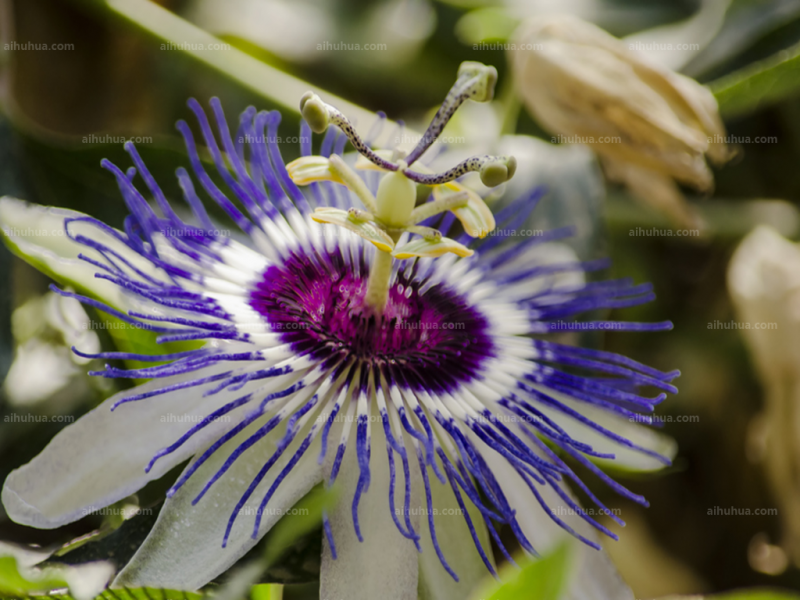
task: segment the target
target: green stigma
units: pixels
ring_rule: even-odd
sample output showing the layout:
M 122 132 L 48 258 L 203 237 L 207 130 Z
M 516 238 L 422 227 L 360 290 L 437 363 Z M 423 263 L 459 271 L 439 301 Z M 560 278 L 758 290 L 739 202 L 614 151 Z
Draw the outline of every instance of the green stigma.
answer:
M 386 172 L 378 186 L 377 195 L 373 195 L 361 177 L 339 155 L 302 157 L 287 165 L 288 174 L 298 186 L 320 181 L 329 181 L 344 185 L 362 201 L 365 210 L 318 207 L 312 217 L 315 221 L 345 228 L 377 246 L 370 272 L 366 300 L 376 315 L 381 316 L 387 301 L 393 261 L 412 258 L 437 257 L 450 252 L 462 257 L 472 256 L 473 251 L 435 229 L 417 225 L 431 217 L 447 211 L 454 213 L 470 237 L 485 237 L 496 227 L 494 217 L 480 195 L 455 180 L 471 172 L 478 172 L 484 185 L 495 188 L 513 178 L 517 164 L 514 157 L 498 156 L 483 156 L 471 158 L 442 173 L 434 173 L 420 164 L 410 168 L 437 139 L 457 108 L 467 100 L 486 102 L 492 99 L 497 78 L 495 67 L 469 61 L 461 64 L 457 79 L 419 143 L 403 160 L 398 152 L 372 149 L 365 143 L 345 116 L 311 91 L 304 94 L 300 102 L 300 112 L 314 133 L 323 133 L 333 124 L 346 135 L 360 156 L 355 165 L 355 169 L 375 169 Z M 432 187 L 432 199 L 416 207 L 417 189 L 421 185 Z M 400 247 L 396 246 L 404 232 L 416 236 Z

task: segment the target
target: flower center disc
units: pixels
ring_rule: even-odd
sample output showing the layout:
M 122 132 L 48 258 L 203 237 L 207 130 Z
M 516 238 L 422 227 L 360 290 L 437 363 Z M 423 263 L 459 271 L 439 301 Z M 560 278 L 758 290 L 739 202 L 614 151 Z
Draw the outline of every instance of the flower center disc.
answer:
M 365 302 L 368 266 L 363 262 L 357 267 L 345 264 L 340 254 L 331 254 L 318 261 L 296 255 L 279 265 L 269 266 L 251 293 L 250 304 L 298 354 L 310 354 L 327 368 L 354 356 L 366 366 L 379 368 L 389 380 L 416 389 L 447 390 L 475 377 L 484 362 L 494 354 L 487 320 L 460 295 L 442 284 L 435 284 L 421 293 L 419 280 L 412 282 L 400 271 L 390 290 L 383 316 L 376 318 Z

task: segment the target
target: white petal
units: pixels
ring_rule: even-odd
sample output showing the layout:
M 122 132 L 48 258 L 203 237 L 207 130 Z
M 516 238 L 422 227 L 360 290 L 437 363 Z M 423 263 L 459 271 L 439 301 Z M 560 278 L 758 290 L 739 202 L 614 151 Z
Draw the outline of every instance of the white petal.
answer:
M 484 579 L 491 576 L 478 552 L 451 487 L 442 484 L 433 477 L 431 483 L 434 510 L 434 522 L 438 542 L 446 560 L 459 578 L 458 583 L 444 569 L 437 557 L 431 541 L 427 518 L 420 519 L 423 552 L 419 555 L 420 575 L 420 596 L 428 600 L 460 600 L 470 597 Z M 491 544 L 484 520 L 479 512 L 461 490 L 461 495 L 485 552 L 490 561 L 494 564 Z
M 389 483 L 388 460 L 383 429 L 379 424 L 372 427 L 371 482 L 367 493 L 362 495 L 358 511 L 360 526 L 364 541 L 360 543 L 355 534 L 351 510 L 352 501 L 360 473 L 355 448 L 355 427 L 350 439 L 337 480 L 339 495 L 336 506 L 328 513 L 338 558 L 333 558 L 327 540 L 323 540 L 320 598 L 356 600 L 416 600 L 418 581 L 418 553 L 412 541 L 402 536 L 397 529 L 391 515 L 388 495 Z M 412 523 L 418 533 L 419 505 L 412 495 Z M 397 477 L 397 486 L 402 491 L 404 484 L 401 467 Z M 411 469 L 417 461 L 411 448 L 409 457 Z M 414 479 L 412 475 L 412 493 L 418 493 L 419 489 L 413 485 Z M 435 555 L 428 555 L 426 560 L 437 560 Z M 402 508 L 402 501 L 397 508 Z
M 493 288 L 494 294 L 484 299 L 491 287 L 477 286 L 475 290 L 468 290 L 473 301 L 479 300 L 488 307 L 497 302 L 501 311 L 508 311 L 507 305 L 521 299 L 528 298 L 541 291 L 548 289 L 569 289 L 579 287 L 585 283 L 585 274 L 578 269 L 557 272 L 544 276 L 524 278 L 514 283 L 502 283 Z M 492 272 L 489 281 L 533 268 L 560 265 L 576 265 L 580 260 L 573 249 L 561 242 L 547 242 L 529 246 Z M 524 312 L 512 305 L 511 310 L 515 312 Z
M 572 542 L 576 552 L 574 570 L 574 575 L 571 581 L 568 593 L 563 600 L 584 600 L 588 598 L 595 600 L 634 600 L 634 595 L 632 591 L 622 578 L 605 550 L 597 551 L 576 540 Z
M 558 544 L 566 542 L 572 545 L 573 564 L 568 593 L 563 600 L 633 600 L 633 593 L 621 578 L 605 552 L 589 547 L 558 526 L 543 510 L 524 481 L 509 464 L 506 459 L 477 440 L 476 444 L 502 488 L 511 508 L 515 510 L 518 523 L 535 550 L 541 554 L 553 551 Z M 536 485 L 546 504 L 554 510 L 555 514 L 583 536 L 594 541 L 598 540 L 597 532 L 578 516 L 566 516 L 572 510 L 551 488 Z
M 222 544 L 230 515 L 263 465 L 273 454 L 276 444 L 284 435 L 284 427 L 280 425 L 246 451 L 193 507 L 192 502 L 207 482 L 229 457 L 230 452 L 265 423 L 259 419 L 219 450 L 183 484 L 177 493 L 166 501 L 150 534 L 131 560 L 114 581 L 113 587 L 161 587 L 170 589 L 195 590 L 224 572 L 256 544 L 261 537 L 300 499 L 322 480 L 323 468 L 317 464 L 319 442 L 313 443 L 277 489 L 264 511 L 257 538 L 251 537 L 256 513 L 262 500 L 277 476 L 294 454 L 306 432 L 301 431 L 279 460 L 273 465 L 239 513 L 225 548 Z
M 71 595 L 77 600 L 91 600 L 95 598 L 105 590 L 115 571 L 115 567 L 112 563 L 103 561 L 97 561 L 64 568 L 63 576 L 69 587 Z
M 51 551 L 32 550 L 0 542 L 0 557 L 4 558 L 8 556 L 15 558 L 19 575 L 32 582 L 57 581 L 66 583 L 70 592 L 70 596 L 78 600 L 90 600 L 97 597 L 106 587 L 114 573 L 115 569 L 112 563 L 104 561 L 89 562 L 78 565 L 54 564 L 39 564 L 51 555 Z
M 56 548 L 51 547 L 49 550 L 37 547 L 33 547 L 14 544 L 0 540 L 0 556 L 11 556 L 15 558 L 19 568 L 30 568 L 44 561 L 52 555 Z
M 36 337 L 25 341 L 17 346 L 14 360 L 3 383 L 3 388 L 12 406 L 31 406 L 43 401 L 65 388 L 71 383 L 75 386 L 74 377 L 80 374 L 83 369 L 78 367 L 71 359 L 69 350 L 63 346 L 56 346 Z M 47 373 L 47 377 L 42 377 L 41 373 Z M 64 398 L 69 394 L 64 394 L 59 397 Z
M 4 483 L 2 501 L 11 519 L 21 524 L 39 528 L 55 528 L 83 517 L 89 513 L 128 496 L 188 458 L 221 430 L 231 425 L 223 419 L 217 420 L 202 430 L 176 451 L 159 459 L 149 474 L 143 471 L 156 452 L 172 443 L 225 401 L 244 395 L 245 389 L 235 395 L 222 393 L 203 398 L 203 392 L 215 383 L 189 388 L 123 404 L 112 412 L 109 408 L 122 397 L 226 370 L 221 364 L 203 371 L 149 382 L 132 390 L 126 390 L 113 396 L 56 435 L 42 452 L 27 464 L 12 472 Z
M 677 445 L 674 439 L 649 427 L 578 400 L 543 386 L 531 385 L 576 411 L 591 421 L 639 446 L 658 453 L 671 460 L 677 455 Z M 625 447 L 572 418 L 542 403 L 534 402 L 537 408 L 557 423 L 573 438 L 589 445 L 597 452 L 616 454 L 613 460 L 591 458 L 592 461 L 602 467 L 645 472 L 659 470 L 665 467 L 664 463 L 639 451 Z
M 95 250 L 77 243 L 65 235 L 64 219 L 86 217 L 84 213 L 63 209 L 40 206 L 9 197 L 2 197 L 0 201 L 0 228 L 9 247 L 33 266 L 60 281 L 74 286 L 83 293 L 88 293 L 119 309 L 124 306 L 121 289 L 112 282 L 94 277 L 98 268 L 78 258 L 78 254 L 82 253 L 102 261 L 102 257 Z M 83 235 L 107 246 L 120 254 L 142 271 L 157 277 L 157 269 L 132 250 L 99 229 L 85 222 L 69 224 L 70 233 Z

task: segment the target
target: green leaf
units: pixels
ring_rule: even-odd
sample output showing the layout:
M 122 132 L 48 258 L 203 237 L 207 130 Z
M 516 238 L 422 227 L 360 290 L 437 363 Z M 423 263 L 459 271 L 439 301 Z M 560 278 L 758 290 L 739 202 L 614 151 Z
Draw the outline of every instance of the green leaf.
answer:
M 161 45 L 179 51 L 215 70 L 234 81 L 243 88 L 248 89 L 292 112 L 299 113 L 299 100 L 306 91 L 311 90 L 324 96 L 327 101 L 352 118 L 362 123 L 371 123 L 377 118 L 375 114 L 264 63 L 194 25 L 167 9 L 149 0 L 75 0 L 76 4 L 125 20 L 138 30 L 166 43 Z
M 182 591 L 152 588 L 141 588 L 129 589 L 120 589 L 106 590 L 94 600 L 202 600 L 205 595 L 197 593 Z M 68 597 L 62 597 L 66 600 Z
M 259 584 L 251 587 L 250 596 L 251 600 L 282 600 L 282 592 L 283 586 L 278 584 Z
M 760 52 L 761 47 L 770 47 L 783 38 L 785 34 L 794 29 L 800 16 L 800 5 L 782 0 L 732 0 L 725 16 L 724 21 L 712 40 L 684 68 L 678 69 L 683 74 L 696 79 L 707 80 L 730 72 L 751 62 L 753 58 L 747 59 L 755 52 Z M 778 49 L 774 47 L 770 51 L 761 53 L 757 58 L 763 58 Z M 673 44 L 680 40 L 672 39 Z
M 512 15 L 504 8 L 498 7 L 488 7 L 471 11 L 464 15 L 456 24 L 455 32 L 460 41 L 466 45 L 472 45 L 484 42 L 500 42 L 508 40 L 519 23 L 519 18 Z
M 741 590 L 708 596 L 674 596 L 664 597 L 658 600 L 763 600 L 800 600 L 800 593 L 785 591 L 774 589 L 757 588 L 759 589 L 753 589 Z
M 727 118 L 739 116 L 759 110 L 800 93 L 800 43 L 761 61 L 757 62 L 717 80 L 709 84 L 718 102 L 722 116 Z
M 68 588 L 68 583 L 62 575 L 63 569 L 57 566 L 48 566 L 42 569 L 40 576 L 36 577 L 26 576 L 20 573 L 16 558 L 12 556 L 1 556 L 0 561 L 0 598 L 20 598 Z M 134 589 L 104 590 L 100 595 L 96 596 L 96 600 L 201 600 L 203 595 L 196 593 L 170 590 L 146 588 Z M 46 597 L 58 600 L 74 600 L 74 596 L 67 594 L 51 594 Z M 260 596 L 260 600 L 273 600 L 268 596 Z
M 45 570 L 39 578 L 31 579 L 21 574 L 18 568 L 17 559 L 12 556 L 1 556 L 0 561 L 0 596 L 26 596 L 33 592 L 40 592 L 67 588 L 67 582 L 50 570 Z
M 520 569 L 509 565 L 501 570 L 499 582 L 493 581 L 473 596 L 473 600 L 558 600 L 567 588 L 568 578 L 571 562 L 570 550 L 568 544 L 561 544 L 551 553 L 539 559 L 528 559 L 524 562 L 520 562 Z
M 284 516 L 271 530 L 263 543 L 264 551 L 263 555 L 236 568 L 220 587 L 214 596 L 219 600 L 237 600 L 245 597 L 248 591 L 252 591 L 256 584 L 264 580 L 264 574 L 268 578 L 272 578 L 271 567 L 279 567 L 282 558 L 295 549 L 298 539 L 306 537 L 320 526 L 324 509 L 334 501 L 334 493 L 318 485 L 295 505 L 290 513 Z M 278 587 L 274 585 L 272 589 L 257 585 L 261 598 L 273 598 L 266 593 L 276 594 Z
M 93 600 L 201 600 L 208 597 L 198 593 L 158 588 L 137 588 L 133 589 L 109 589 L 94 598 Z M 77 600 L 74 596 L 67 594 L 47 594 L 46 600 Z M 19 600 L 15 596 L 13 600 Z

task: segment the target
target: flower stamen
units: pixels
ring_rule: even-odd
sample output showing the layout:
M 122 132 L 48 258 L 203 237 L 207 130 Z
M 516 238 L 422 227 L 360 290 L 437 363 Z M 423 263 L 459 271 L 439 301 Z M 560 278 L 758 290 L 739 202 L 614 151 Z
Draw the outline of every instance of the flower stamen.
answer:
M 443 212 L 449 211 L 467 206 L 470 198 L 466 192 L 459 192 L 449 196 L 433 200 L 419 206 L 414 209 L 407 223 L 410 225 L 414 225 Z
M 364 142 L 348 119 L 336 108 L 324 102 L 313 92 L 307 92 L 301 99 L 300 104 L 301 114 L 315 133 L 321 133 L 325 131 L 329 124 L 334 124 L 345 134 L 357 151 L 378 166 L 388 171 L 397 171 L 397 165 L 380 157 Z
M 495 68 L 478 62 L 470 61 L 465 61 L 460 66 L 457 79 L 418 144 L 407 157 L 407 163 L 411 166 L 432 145 L 442 132 L 445 126 L 456 111 L 468 98 L 478 102 L 490 101 L 493 97 L 495 84 L 497 79 L 497 72 Z
M 405 169 L 405 175 L 411 180 L 423 185 L 439 185 L 450 182 L 470 172 L 479 171 L 483 183 L 488 187 L 495 187 L 511 179 L 515 173 L 517 164 L 515 157 L 495 156 L 484 156 L 480 157 L 472 157 L 463 161 L 456 166 L 440 174 L 425 174 Z

